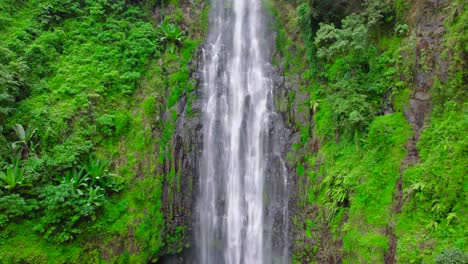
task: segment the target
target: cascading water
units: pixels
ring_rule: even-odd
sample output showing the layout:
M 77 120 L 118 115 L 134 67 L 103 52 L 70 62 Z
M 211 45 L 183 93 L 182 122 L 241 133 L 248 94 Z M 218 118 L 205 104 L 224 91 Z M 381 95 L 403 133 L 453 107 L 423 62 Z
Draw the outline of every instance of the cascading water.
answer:
M 231 264 L 244 263 L 289 263 L 287 244 L 288 216 L 287 171 L 281 158 L 281 149 L 276 131 L 281 119 L 273 110 L 272 79 L 271 66 L 268 62 L 271 52 L 266 20 L 261 5 L 261 0 L 213 0 L 211 4 L 210 29 L 206 47 L 203 52 L 204 59 L 203 72 L 203 153 L 200 159 L 200 176 L 198 202 L 198 229 L 196 234 L 198 246 L 198 263 L 209 264 L 227 263 Z

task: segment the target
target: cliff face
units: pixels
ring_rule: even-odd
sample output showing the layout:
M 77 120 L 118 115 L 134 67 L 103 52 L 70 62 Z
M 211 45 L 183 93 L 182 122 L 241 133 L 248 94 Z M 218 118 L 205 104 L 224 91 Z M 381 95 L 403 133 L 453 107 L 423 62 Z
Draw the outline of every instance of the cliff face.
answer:
M 391 263 L 423 260 L 430 261 L 448 256 L 445 252 L 458 252 L 465 247 L 457 234 L 447 235 L 448 240 L 441 240 L 438 234 L 445 229 L 458 230 L 465 225 L 461 222 L 446 222 L 453 215 L 464 215 L 459 209 L 465 202 L 456 198 L 449 209 L 445 207 L 439 215 L 433 213 L 435 206 L 429 203 L 439 203 L 440 197 L 456 190 L 456 197 L 464 197 L 461 187 L 433 189 L 440 179 L 449 178 L 454 181 L 463 181 L 463 177 L 451 174 L 462 167 L 438 171 L 439 162 L 444 163 L 444 151 L 433 145 L 434 129 L 445 127 L 444 122 L 452 117 L 457 124 L 462 126 L 463 104 L 448 110 L 442 108 L 454 102 L 462 103 L 466 98 L 462 83 L 466 84 L 465 63 L 456 63 L 467 53 L 455 42 L 465 35 L 458 26 L 466 20 L 465 3 L 444 1 L 418 1 L 404 4 L 398 1 L 388 1 L 388 10 L 368 2 L 357 9 L 343 5 L 338 9 L 323 10 L 320 2 L 293 4 L 277 0 L 273 9 L 276 17 L 277 39 L 277 53 L 275 58 L 281 75 L 285 77 L 278 89 L 277 100 L 290 131 L 288 161 L 293 183 L 290 188 L 291 199 L 293 261 L 300 263 L 318 262 L 337 263 L 350 261 Z M 362 36 L 371 42 L 372 55 L 363 60 L 352 53 L 353 39 L 346 40 L 349 50 L 343 52 L 334 44 L 347 34 L 359 34 L 357 23 L 354 28 L 347 28 L 347 20 L 354 11 L 364 23 L 362 28 L 366 33 Z M 361 109 L 368 101 L 371 111 L 364 128 L 354 127 L 350 133 L 337 126 L 353 113 L 366 114 Z M 317 22 L 334 23 L 328 30 L 331 37 L 324 47 L 321 41 L 322 26 Z M 447 132 L 449 145 L 462 143 L 458 133 Z M 384 85 L 378 94 L 365 88 L 375 84 L 374 77 Z M 366 99 L 348 109 L 346 104 L 353 100 L 352 92 Z M 374 24 L 372 13 L 380 9 L 381 22 Z M 340 57 L 323 57 L 320 52 L 340 52 Z M 414 232 L 420 228 L 424 230 L 420 239 L 410 237 Z M 422 189 L 427 186 L 439 194 L 430 196 Z M 385 70 L 378 71 L 379 63 L 387 59 Z M 454 149 L 453 156 L 461 158 L 464 154 Z M 336 98 L 343 95 L 347 98 L 337 104 Z M 430 224 L 424 228 L 419 217 Z M 446 86 L 450 91 L 442 92 L 440 88 Z M 427 179 L 419 173 L 431 173 Z M 438 152 L 428 156 L 428 149 Z M 431 225 L 448 224 L 444 228 Z M 359 53 L 364 54 L 367 48 L 363 47 Z M 355 91 L 349 87 L 362 87 Z M 335 20 L 330 13 L 340 17 Z M 390 75 L 389 82 L 382 81 Z M 421 241 L 422 237 L 432 242 Z M 419 153 L 425 153 L 422 159 Z
M 442 1 L 419 1 L 405 4 L 399 1 L 388 1 L 388 9 L 377 3 L 359 6 L 334 3 L 328 8 L 319 5 L 316 9 L 307 2 L 294 4 L 276 0 L 270 8 L 273 14 L 271 43 L 276 43 L 271 74 L 274 81 L 274 105 L 280 116 L 271 120 L 270 132 L 281 147 L 270 158 L 271 169 L 266 184 L 266 188 L 277 188 L 275 172 L 285 165 L 288 171 L 289 227 L 290 252 L 295 263 L 340 263 L 350 261 L 389 263 L 442 259 L 456 256 L 465 246 L 461 239 L 464 227 L 463 219 L 464 195 L 460 184 L 467 172 L 463 165 L 463 131 L 457 131 L 466 121 L 464 110 L 466 75 L 466 51 L 463 47 L 465 17 L 465 3 Z M 182 93 L 174 108 L 177 113 L 172 136 L 166 145 L 168 150 L 159 174 L 164 175 L 162 199 L 165 245 L 159 254 L 163 263 L 189 263 L 193 259 L 197 187 L 202 140 L 201 101 L 201 46 L 189 65 L 189 78 L 195 89 Z M 364 58 L 345 50 L 336 57 L 322 58 L 316 52 L 335 52 L 332 45 L 323 47 L 317 39 L 321 26 L 319 22 L 334 23 L 335 32 L 359 34 L 358 26 L 347 28 L 345 20 L 354 12 L 358 14 L 357 23 L 362 23 L 367 41 L 360 52 L 368 53 Z M 443 188 L 437 187 L 439 182 L 454 182 Z M 435 143 L 445 137 L 444 147 Z M 168 111 L 161 119 L 170 120 Z M 445 195 L 447 206 L 441 206 Z M 328 45 L 339 39 L 330 39 Z M 276 225 L 284 224 L 281 219 Z
M 169 143 L 173 159 L 166 166 L 166 160 L 162 174 L 166 175 L 175 174 L 177 179 L 173 183 L 165 182 L 163 186 L 163 194 L 162 198 L 166 233 L 170 234 L 182 229 L 184 233 L 173 249 L 166 252 L 170 255 L 163 256 L 162 263 L 195 263 L 196 246 L 195 233 L 199 227 L 197 212 L 197 201 L 199 194 L 200 163 L 202 163 L 203 128 L 202 117 L 202 103 L 205 97 L 202 76 L 203 53 L 208 52 L 204 44 L 198 48 L 198 52 L 190 62 L 190 79 L 194 86 L 194 90 L 183 94 L 179 99 L 176 107 L 178 115 L 174 132 Z M 265 179 L 265 225 L 271 225 L 271 233 L 266 235 L 272 237 L 270 246 L 279 257 L 284 250 L 285 243 L 284 238 L 289 230 L 289 218 L 284 218 L 285 212 L 288 202 L 289 193 L 285 171 L 289 170 L 284 160 L 287 151 L 290 147 L 290 131 L 283 121 L 286 117 L 284 112 L 278 110 L 279 114 L 271 112 L 268 116 L 268 126 L 265 132 L 263 144 L 266 164 Z M 267 74 L 273 83 L 274 98 L 283 100 L 284 90 L 284 77 L 277 67 L 265 65 Z M 266 43 L 271 46 L 269 50 L 274 50 L 275 36 L 273 30 L 268 30 Z M 187 247 L 185 251 L 177 253 L 180 246 Z M 220 199 L 216 204 L 223 206 L 224 200 Z M 268 102 L 269 109 L 275 102 Z
M 449 7 L 450 1 L 427 1 L 419 3 L 415 3 L 409 13 L 416 17 L 416 21 L 409 21 L 409 24 L 416 29 L 410 34 L 415 37 L 414 42 L 417 43 L 415 49 L 410 52 L 416 52 L 416 58 L 413 65 L 413 70 L 411 74 L 412 84 L 411 94 L 409 101 L 404 109 L 404 113 L 407 121 L 412 127 L 412 135 L 405 145 L 407 153 L 400 166 L 400 176 L 396 183 L 393 195 L 392 204 L 389 209 L 389 213 L 391 218 L 395 219 L 393 223 L 389 223 L 386 233 L 389 237 L 389 243 L 388 248 L 385 254 L 385 263 L 397 263 L 397 249 L 398 239 L 395 233 L 395 228 L 397 220 L 397 215 L 401 213 L 404 204 L 403 179 L 405 170 L 419 162 L 419 155 L 417 145 L 424 127 L 429 125 L 432 108 L 431 95 L 430 89 L 436 79 L 440 80 L 442 85 L 446 85 L 449 72 L 449 62 L 448 58 L 443 59 L 440 55 L 443 51 L 443 38 L 446 31 L 444 24 L 445 17 L 447 16 L 440 11 Z M 407 78 L 410 76 L 405 76 L 402 78 Z
M 196 208 L 202 140 L 201 54 L 206 31 L 208 4 L 203 1 L 181 1 L 172 4 L 162 1 L 86 1 L 25 0 L 1 2 L 0 57 L 0 262 L 49 263 L 54 262 L 191 263 L 195 246 Z M 287 223 L 293 263 L 409 263 L 463 261 L 466 237 L 467 115 L 467 5 L 464 0 L 384 1 L 290 1 L 274 0 L 267 6 L 272 15 L 270 43 L 275 46 L 270 73 L 274 83 L 274 104 L 278 115 L 270 118 L 268 134 L 278 148 L 269 150 L 266 187 L 281 195 L 266 198 L 271 203 L 268 213 L 275 234 Z M 93 181 L 94 197 L 86 187 L 92 181 L 83 176 L 84 186 L 65 180 L 92 172 L 92 164 L 100 168 L 104 181 Z M 284 168 L 288 170 L 288 220 L 277 218 L 285 193 L 279 172 Z M 169 32 L 170 24 L 179 35 L 173 44 L 160 37 Z M 16 166 L 17 177 L 9 177 Z
M 199 175 L 199 160 L 201 153 L 202 143 L 202 127 L 201 114 L 202 108 L 200 96 L 200 90 L 201 48 L 199 48 L 198 53 L 189 64 L 190 72 L 190 77 L 194 82 L 196 87 L 193 91 L 185 93 L 181 96 L 176 106 L 178 117 L 172 137 L 170 142 L 172 159 L 164 162 L 162 175 L 175 175 L 170 181 L 166 176 L 163 186 L 163 193 L 162 198 L 165 227 L 165 233 L 169 236 L 177 237 L 172 244 L 168 244 L 166 250 L 165 254 L 173 254 L 179 252 L 181 248 L 189 247 L 193 247 L 193 237 L 196 225 L 196 204 Z M 190 106 L 190 110 L 186 109 Z

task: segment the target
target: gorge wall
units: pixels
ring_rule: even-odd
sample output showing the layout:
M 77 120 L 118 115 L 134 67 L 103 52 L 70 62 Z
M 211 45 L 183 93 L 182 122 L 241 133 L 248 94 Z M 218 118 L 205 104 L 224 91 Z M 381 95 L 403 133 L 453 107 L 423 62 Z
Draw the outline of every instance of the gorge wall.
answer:
M 7 0 L 0 3 L 0 51 L 0 172 L 22 171 L 17 181 L 0 180 L 0 262 L 11 263 L 194 263 L 197 194 L 203 142 L 202 50 L 206 44 L 209 3 L 204 1 L 105 1 Z M 275 46 L 271 55 L 273 64 L 268 70 L 273 81 L 273 103 L 280 118 L 271 120 L 269 128 L 289 176 L 288 248 L 292 263 L 451 263 L 466 263 L 466 243 L 467 107 L 467 5 L 464 0 L 382 1 L 292 1 L 275 0 L 264 4 L 271 15 L 271 33 L 265 41 Z M 284 167 L 279 157 L 271 157 L 272 168 Z M 276 189 L 274 178 L 267 178 L 267 187 Z M 73 185 L 73 177 L 91 186 Z M 102 177 L 102 181 L 86 179 L 90 175 Z M 22 124 L 24 137 L 16 124 Z
M 277 63 L 285 81 L 277 102 L 291 131 L 289 161 L 294 183 L 291 188 L 296 206 L 293 212 L 293 261 L 300 263 L 338 263 L 347 262 L 400 263 L 441 260 L 450 255 L 463 255 L 463 221 L 454 223 L 449 220 L 455 215 L 465 215 L 462 209 L 464 202 L 449 199 L 451 204 L 443 209 L 436 205 L 453 191 L 453 199 L 465 197 L 460 183 L 465 181 L 466 170 L 447 160 L 446 147 L 464 143 L 461 126 L 443 134 L 447 139 L 445 148 L 435 142 L 435 129 L 447 129 L 445 121 L 465 119 L 464 109 L 465 91 L 456 91 L 450 88 L 466 82 L 466 63 L 457 63 L 466 59 L 466 52 L 455 39 L 466 16 L 462 15 L 466 7 L 465 3 L 445 1 L 388 1 L 380 3 L 370 1 L 355 3 L 315 1 L 292 4 L 277 0 L 272 7 L 277 19 Z M 461 158 L 464 154 L 454 147 L 448 156 Z M 438 181 L 451 182 L 451 187 L 436 187 Z M 452 102 L 458 107 L 446 108 Z
M 275 64 L 275 106 L 285 121 L 285 128 L 281 139 L 287 147 L 284 151 L 290 176 L 290 215 L 291 247 L 294 263 L 339 263 L 353 261 L 372 261 L 378 263 L 402 263 L 410 261 L 429 261 L 459 254 L 464 247 L 463 236 L 463 194 L 461 182 L 465 181 L 466 170 L 447 159 L 448 155 L 456 160 L 463 157 L 464 142 L 462 124 L 466 92 L 459 88 L 466 82 L 465 53 L 461 45 L 465 5 L 460 2 L 429 1 L 405 3 L 396 1 L 387 3 L 390 7 L 369 3 L 333 4 L 325 7 L 337 13 L 338 19 L 319 13 L 310 13 L 314 6 L 320 13 L 320 3 L 292 4 L 276 0 L 270 8 L 275 16 L 272 25 L 275 29 L 276 50 L 273 57 Z M 371 56 L 347 66 L 355 67 L 361 76 L 349 78 L 339 71 L 351 71 L 336 58 L 323 58 L 316 54 L 321 45 L 313 35 L 321 28 L 319 22 L 340 21 L 353 13 L 359 13 L 365 34 L 359 36 L 366 39 L 360 52 L 370 52 Z M 333 93 L 339 93 L 355 83 L 339 83 L 339 78 L 360 82 L 356 96 L 347 90 L 343 96 L 350 104 L 333 98 Z M 448 129 L 444 134 L 447 139 L 444 148 L 433 141 L 437 129 Z M 437 204 L 451 192 L 455 192 L 450 200 L 452 204 L 440 208 Z M 442 180 L 452 184 L 441 189 L 433 185 Z M 338 127 L 340 122 L 349 122 L 352 128 Z M 375 86 L 380 91 L 366 90 L 365 85 Z M 447 127 L 451 118 L 457 124 L 452 128 Z M 373 22 L 372 12 L 377 12 L 379 20 Z M 357 56 L 341 50 L 343 57 Z M 363 119 L 354 123 L 352 113 Z M 331 37 L 330 42 L 339 40 Z

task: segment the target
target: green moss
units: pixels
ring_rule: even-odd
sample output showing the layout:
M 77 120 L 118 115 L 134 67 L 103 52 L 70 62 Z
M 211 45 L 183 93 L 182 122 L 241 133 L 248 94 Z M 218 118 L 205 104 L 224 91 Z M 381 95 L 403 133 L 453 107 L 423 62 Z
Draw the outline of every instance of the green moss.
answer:
M 78 261 L 84 249 L 76 242 L 66 245 L 55 245 L 46 241 L 31 231 L 35 223 L 27 221 L 17 225 L 11 225 L 2 233 L 9 232 L 13 232 L 14 236 L 4 237 L 0 238 L 0 244 L 2 249 L 0 252 L 0 261 L 6 263 L 34 262 L 35 263 L 50 263 L 71 262 Z
M 420 142 L 417 147 L 420 149 L 421 163 L 407 170 L 404 175 L 404 188 L 409 195 L 409 202 L 405 205 L 404 212 L 400 217 L 397 232 L 406 243 L 399 247 L 401 260 L 406 261 L 418 259 L 423 260 L 431 260 L 434 256 L 432 250 L 427 250 L 413 238 L 418 236 L 425 241 L 431 241 L 436 251 L 451 247 L 464 248 L 466 244 L 463 230 L 467 228 L 462 220 L 464 213 L 463 209 L 467 206 L 466 199 L 460 198 L 460 194 L 466 192 L 463 176 L 468 173 L 464 161 L 463 149 L 466 149 L 468 143 L 462 129 L 468 124 L 468 115 L 451 110 L 441 116 L 432 120 L 432 124 L 422 133 Z M 411 246 L 418 247 L 416 251 L 408 250 Z
M 296 172 L 299 177 L 305 176 L 304 175 L 304 168 L 302 164 L 303 163 L 298 162 L 296 168 Z
M 397 92 L 394 94 L 393 103 L 393 108 L 397 111 L 401 113 L 405 113 L 408 109 L 409 105 L 409 100 L 411 96 L 411 92 L 410 89 L 402 89 L 401 91 Z
M 156 101 L 155 97 L 149 96 L 151 97 L 146 98 L 146 99 L 143 103 L 143 107 L 145 111 L 145 113 L 147 117 L 152 117 L 152 116 L 156 111 Z

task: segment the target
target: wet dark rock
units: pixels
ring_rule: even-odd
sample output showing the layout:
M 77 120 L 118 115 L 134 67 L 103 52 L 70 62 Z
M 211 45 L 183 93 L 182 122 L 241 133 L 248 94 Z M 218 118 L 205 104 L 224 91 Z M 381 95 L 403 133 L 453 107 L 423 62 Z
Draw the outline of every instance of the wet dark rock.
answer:
M 185 249 L 183 254 L 174 254 L 181 249 L 193 243 L 191 235 L 193 233 L 195 220 L 194 210 L 196 201 L 195 192 L 199 174 L 198 159 L 200 155 L 202 142 L 202 129 L 203 125 L 201 119 L 202 105 L 200 101 L 199 89 L 196 89 L 190 93 L 184 93 L 180 98 L 175 108 L 178 114 L 178 118 L 175 124 L 175 130 L 169 145 L 174 148 L 170 150 L 172 159 L 166 157 L 164 161 L 164 168 L 162 173 L 167 176 L 171 174 L 172 168 L 175 172 L 174 178 L 172 182 L 165 181 L 163 184 L 163 195 L 162 199 L 164 219 L 164 236 L 170 236 L 176 233 L 178 228 L 182 227 L 185 230 L 183 236 L 173 245 L 166 244 L 162 252 L 161 260 L 157 263 L 191 263 L 186 261 L 188 254 Z M 198 70 L 201 57 L 199 52 L 197 57 L 189 64 L 191 78 L 196 84 L 200 83 L 198 79 L 201 75 Z M 187 102 L 189 98 L 198 98 L 191 101 L 191 111 L 187 114 Z M 166 120 L 171 117 L 170 113 L 166 112 L 163 118 Z

